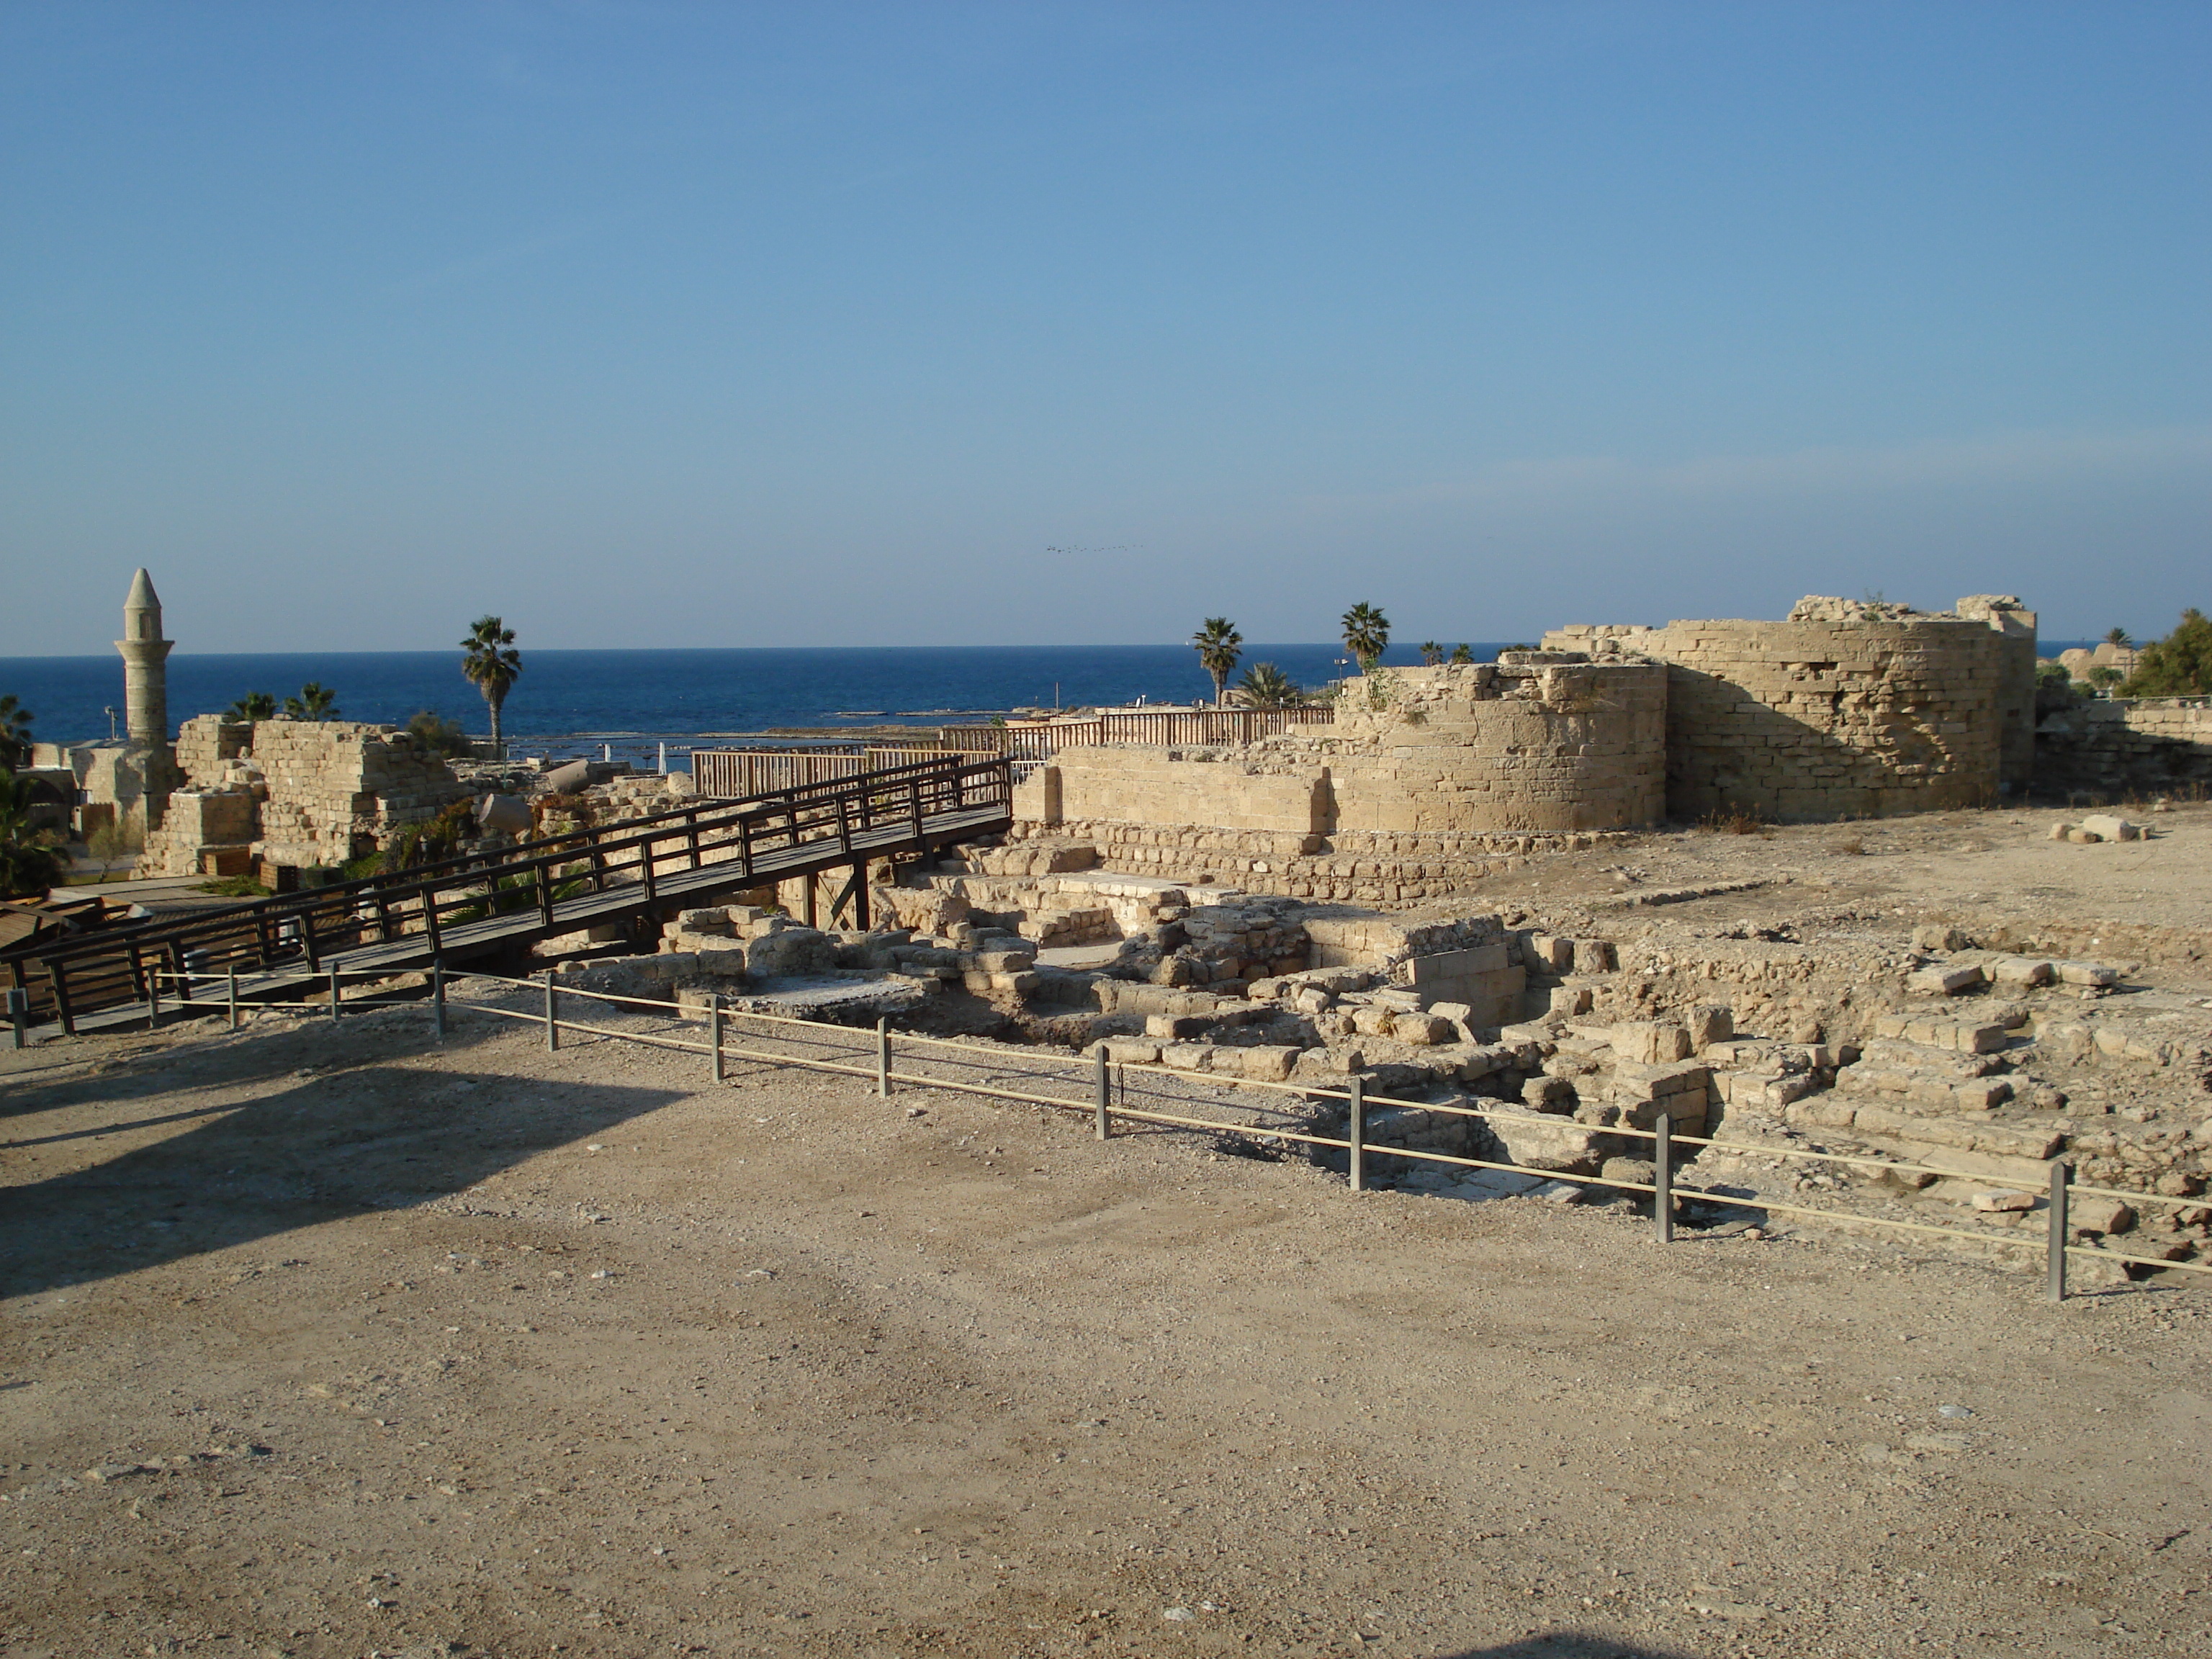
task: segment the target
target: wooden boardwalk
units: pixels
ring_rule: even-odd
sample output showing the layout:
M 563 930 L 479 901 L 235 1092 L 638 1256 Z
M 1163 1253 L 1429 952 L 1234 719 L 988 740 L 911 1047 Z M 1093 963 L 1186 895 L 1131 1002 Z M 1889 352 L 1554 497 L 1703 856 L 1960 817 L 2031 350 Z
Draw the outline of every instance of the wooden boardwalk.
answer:
M 102 1024 L 149 1017 L 157 1005 L 227 988 L 235 973 L 241 999 L 283 999 L 329 975 L 390 975 L 518 953 L 540 939 L 601 926 L 665 918 L 790 878 L 849 868 L 854 924 L 868 926 L 867 863 L 878 858 L 915 858 L 1011 828 L 1011 764 L 1004 758 L 947 756 L 739 801 L 698 800 L 679 809 L 385 875 L 171 919 L 146 918 L 7 955 L 8 983 L 27 995 L 29 1022 L 74 1033 L 80 1020 Z

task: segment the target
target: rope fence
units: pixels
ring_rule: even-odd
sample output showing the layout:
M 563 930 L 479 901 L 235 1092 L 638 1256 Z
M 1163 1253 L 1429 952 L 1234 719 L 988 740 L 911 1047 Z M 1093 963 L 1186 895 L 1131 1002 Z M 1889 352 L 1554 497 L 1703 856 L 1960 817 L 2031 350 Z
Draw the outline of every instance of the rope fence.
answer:
M 1112 1139 L 1119 1124 L 1149 1125 L 1344 1152 L 1352 1189 L 1368 1189 L 1368 1159 L 1381 1157 L 1651 1196 L 1656 1239 L 1672 1242 L 1678 1200 L 2044 1252 L 2048 1300 L 2065 1300 L 2069 1259 L 2212 1275 L 2212 1263 L 2170 1260 L 2073 1243 L 2069 1201 L 2076 1194 L 2187 1209 L 2203 1199 L 2074 1184 L 2070 1164 L 2051 1161 L 2044 1237 L 2038 1239 L 1729 1195 L 1678 1182 L 1676 1152 L 1683 1147 L 1987 1183 L 1985 1175 L 1923 1164 L 1729 1140 L 1676 1131 L 1662 1107 L 1648 1129 L 1624 1122 L 1581 1127 L 1651 1143 L 1651 1182 L 1588 1176 L 1369 1140 L 1369 1111 L 1381 1107 L 1557 1129 L 1570 1119 L 1521 1111 L 1405 1099 L 1370 1093 L 1356 1074 L 1341 1087 L 1192 1073 L 1158 1065 L 1109 1061 L 1102 1047 L 1088 1062 L 1024 1054 L 984 1042 L 893 1032 L 884 1018 L 872 1030 L 727 1006 L 717 993 L 702 1007 L 561 985 L 550 971 L 539 980 L 470 972 L 466 982 L 538 993 L 542 1006 L 529 1011 L 454 994 L 441 962 L 432 966 L 427 999 L 343 997 L 344 979 L 389 979 L 389 972 L 325 969 L 312 976 L 328 988 L 319 1001 L 254 1000 L 246 1006 L 315 1009 L 337 1022 L 347 1012 L 428 1005 L 437 1038 L 446 1036 L 449 1006 L 541 1027 L 550 1052 L 567 1032 L 705 1056 L 714 1081 L 725 1081 L 731 1060 L 870 1079 L 885 1099 L 898 1087 L 945 1090 L 1091 1116 L 1097 1139 Z M 641 1012 L 684 1026 L 708 1025 L 704 1041 L 592 1024 L 564 1015 L 560 1003 L 568 997 Z M 149 979 L 185 981 L 179 1004 L 194 1006 L 193 988 L 219 982 L 229 1030 L 239 1029 L 241 1003 L 234 969 L 220 980 L 159 971 Z M 1316 1133 L 1304 1111 L 1237 1097 L 1291 1096 L 1302 1109 L 1340 1101 L 1346 1120 L 1343 1136 Z M 1225 1092 L 1231 1098 L 1200 1098 L 1196 1105 L 1293 1120 L 1299 1125 L 1223 1120 L 1164 1108 L 1192 1104 L 1191 1091 Z M 9 1004 L 21 1048 L 24 1012 L 12 994 Z M 733 1043 L 732 1022 L 762 1027 Z M 159 1019 L 159 990 L 155 991 L 148 1029 Z M 1036 1090 L 1004 1086 L 1008 1079 L 1036 1084 Z M 1059 1085 L 1078 1092 L 1042 1092 Z

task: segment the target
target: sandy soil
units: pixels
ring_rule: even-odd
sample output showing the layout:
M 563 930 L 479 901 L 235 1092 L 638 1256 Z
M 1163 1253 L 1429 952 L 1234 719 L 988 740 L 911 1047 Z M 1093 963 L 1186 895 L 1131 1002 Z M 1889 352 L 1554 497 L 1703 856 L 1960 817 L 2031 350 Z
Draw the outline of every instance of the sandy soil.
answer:
M 1696 1237 L 1662 1249 L 1633 1216 L 1516 1200 L 1469 1206 L 1367 1193 L 1307 1165 L 1226 1158 L 1195 1137 L 1139 1133 L 1099 1145 L 1082 1121 L 947 1093 L 878 1101 L 861 1082 L 754 1067 L 715 1087 L 699 1060 L 603 1039 L 548 1055 L 529 1029 L 470 1019 L 439 1049 L 413 1010 L 339 1025 L 270 1021 L 232 1038 L 186 1030 L 0 1054 L 7 1200 L 0 1212 L 0 1653 L 131 1654 L 1448 1655 L 2212 1655 L 2212 1390 L 2206 1292 L 2158 1284 L 2043 1304 L 2033 1278 L 1844 1243 Z M 1897 881 L 1999 884 L 2045 855 L 1972 815 L 1993 851 L 1898 850 Z M 1884 871 L 1874 830 L 1849 879 Z M 1730 860 L 1787 848 L 1741 837 Z
M 2134 816 L 2152 835 L 2140 842 L 2087 846 L 2049 840 L 2051 824 L 2081 816 L 2045 808 L 1968 811 L 1834 824 L 1779 827 L 1746 836 L 1686 829 L 1638 837 L 1630 846 L 1536 860 L 1495 892 L 1498 902 L 1605 908 L 1637 895 L 1742 880 L 1765 880 L 1761 890 L 1694 901 L 1706 913 L 1787 919 L 1812 908 L 1850 908 L 1989 926 L 2091 927 L 2106 921 L 2132 927 L 2212 930 L 2212 806 L 2196 805 Z M 1697 914 L 1668 906 L 1669 915 Z

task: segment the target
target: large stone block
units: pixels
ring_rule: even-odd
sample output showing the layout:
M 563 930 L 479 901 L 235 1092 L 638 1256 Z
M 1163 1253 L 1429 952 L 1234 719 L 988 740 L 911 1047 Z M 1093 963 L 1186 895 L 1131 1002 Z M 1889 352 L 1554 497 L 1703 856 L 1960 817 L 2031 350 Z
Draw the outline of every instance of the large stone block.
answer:
M 1505 946 L 1500 943 L 1413 957 L 1403 965 L 1409 982 L 1425 1006 L 1443 1001 L 1463 1005 L 1470 1011 L 1464 1018 L 1470 1026 L 1500 1027 L 1517 1021 L 1527 975 L 1524 969 L 1510 962 Z
M 744 942 L 745 971 L 753 977 L 768 978 L 805 975 L 830 972 L 836 966 L 837 942 L 835 937 L 813 928 L 790 927 Z
M 1538 1170 L 1564 1174 L 1596 1174 L 1605 1160 L 1636 1143 L 1630 1138 L 1609 1134 L 1601 1128 L 1580 1124 L 1565 1118 L 1547 1118 L 1538 1121 L 1519 1116 L 1487 1116 L 1482 1121 L 1503 1152 L 1503 1161 Z

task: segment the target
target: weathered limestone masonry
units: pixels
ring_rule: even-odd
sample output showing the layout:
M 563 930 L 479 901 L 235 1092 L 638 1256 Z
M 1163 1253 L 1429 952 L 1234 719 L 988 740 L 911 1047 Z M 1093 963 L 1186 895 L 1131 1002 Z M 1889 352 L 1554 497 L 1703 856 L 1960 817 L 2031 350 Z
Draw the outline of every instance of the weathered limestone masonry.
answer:
M 1505 653 L 1499 663 L 1383 671 L 1346 698 L 1334 726 L 1266 741 L 1303 744 L 1327 762 L 1333 810 L 1325 833 L 1541 832 L 1624 829 L 1656 823 L 1665 811 L 1660 748 L 1665 732 L 1668 677 L 1652 665 L 1630 662 L 1595 663 L 1573 653 Z
M 1216 880 L 1309 898 L 1402 904 L 1468 891 L 1535 852 L 1577 847 L 1659 822 L 1743 808 L 1779 821 L 1874 816 L 1976 805 L 2027 787 L 2034 769 L 2035 618 L 2014 598 L 1979 595 L 1939 616 L 1899 605 L 1808 597 L 1784 622 L 1675 622 L 1663 628 L 1579 624 L 1546 635 L 1543 651 L 1503 653 L 1498 663 L 1385 671 L 1348 683 L 1333 721 L 1234 746 L 1100 745 L 1065 750 L 1017 787 L 1015 837 L 1092 850 L 1107 865 L 1185 881 Z
M 246 727 L 210 714 L 185 722 L 177 751 L 189 786 L 172 797 L 173 817 L 149 842 L 145 867 L 152 873 L 195 873 L 203 869 L 210 853 L 234 852 L 243 842 L 251 857 L 302 867 L 337 866 L 384 845 L 404 825 L 422 822 L 471 793 L 441 758 L 423 753 L 408 735 L 394 727 L 352 722 L 267 720 Z
M 1185 878 L 1211 876 L 1241 884 L 1257 875 L 1272 889 L 1308 897 L 1407 902 L 1462 889 L 1541 848 L 1588 846 L 1602 835 L 1656 822 L 1662 811 L 1665 670 L 1654 664 L 1510 653 L 1502 663 L 1395 670 L 1353 682 L 1335 722 L 1237 746 L 1194 748 L 1118 745 L 1066 750 L 1016 789 L 1017 836 L 1091 844 L 1111 864 Z
M 2160 698 L 2085 702 L 2048 716 L 2038 732 L 2039 784 L 2047 790 L 2109 794 L 2166 793 L 2212 785 L 2212 698 Z
M 2033 768 L 2034 616 L 2009 596 L 1974 596 L 1950 615 L 1920 614 L 1906 606 L 1814 596 L 1800 602 L 1786 622 L 1676 621 L 1662 628 L 1575 625 L 1546 635 L 1547 649 L 1639 655 L 1667 663 L 1667 811 L 1678 819 L 1744 808 L 1784 822 L 1882 815 L 1970 805 L 1994 799 L 2002 785 L 2024 790 Z

